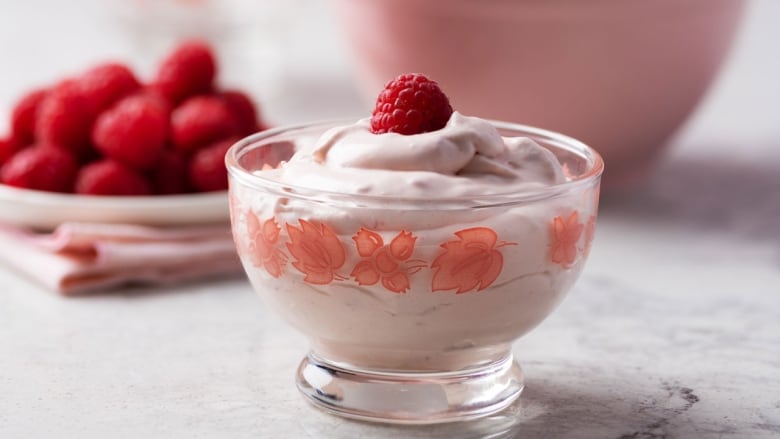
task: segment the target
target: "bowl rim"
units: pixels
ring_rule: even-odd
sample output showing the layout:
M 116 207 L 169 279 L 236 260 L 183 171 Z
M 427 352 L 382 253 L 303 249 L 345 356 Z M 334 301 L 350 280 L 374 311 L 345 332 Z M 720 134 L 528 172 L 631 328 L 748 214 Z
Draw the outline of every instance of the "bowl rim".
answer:
M 554 131 L 522 124 L 488 119 L 484 119 L 498 129 L 516 131 L 519 136 L 524 136 L 545 141 L 542 146 L 549 149 L 546 143 L 553 143 L 557 147 L 585 158 L 589 165 L 585 172 L 563 182 L 539 188 L 530 188 L 476 195 L 452 197 L 413 197 L 394 195 L 370 195 L 331 191 L 281 182 L 255 174 L 239 164 L 240 159 L 252 145 L 281 134 L 320 127 L 325 131 L 330 128 L 356 123 L 356 118 L 347 119 L 341 118 L 280 126 L 253 134 L 243 138 L 231 145 L 225 156 L 225 165 L 230 176 L 243 185 L 282 196 L 339 205 L 343 203 L 350 206 L 385 206 L 402 203 L 407 211 L 424 200 L 421 210 L 428 210 L 435 207 L 450 210 L 455 208 L 494 207 L 506 205 L 523 204 L 560 197 L 598 185 L 604 170 L 604 160 L 595 149 L 572 137 Z

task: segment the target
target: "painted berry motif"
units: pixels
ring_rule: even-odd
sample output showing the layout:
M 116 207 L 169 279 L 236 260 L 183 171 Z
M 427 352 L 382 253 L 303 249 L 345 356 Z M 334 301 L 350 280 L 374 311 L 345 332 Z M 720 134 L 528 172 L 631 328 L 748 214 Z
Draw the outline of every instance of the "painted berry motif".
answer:
M 292 264 L 295 268 L 304 274 L 304 281 L 315 285 L 324 285 L 336 280 L 344 280 L 344 276 L 338 274 L 337 270 L 343 266 L 346 260 L 346 255 L 344 247 L 338 237 L 327 225 L 317 222 L 299 219 L 300 228 L 290 224 L 286 225 L 289 241 L 286 245 L 290 253 L 295 260 Z
M 440 246 L 445 250 L 431 263 L 431 268 L 436 270 L 432 280 L 432 291 L 456 290 L 456 294 L 483 290 L 493 283 L 501 272 L 503 267 L 503 255 L 497 248 L 517 243 L 499 242 L 495 231 L 486 227 L 476 227 L 458 231 L 454 234 L 460 239 L 446 242 Z
M 381 235 L 375 232 L 362 228 L 352 238 L 355 242 L 358 253 L 363 259 L 358 263 L 350 274 L 359 285 L 374 285 L 379 282 L 388 290 L 397 293 L 405 293 L 410 287 L 409 276 L 417 272 L 427 265 L 421 260 L 409 260 L 414 251 L 415 242 L 417 238 L 411 233 L 403 230 L 386 246 Z
M 571 267 L 577 256 L 577 244 L 583 232 L 584 226 L 579 220 L 579 213 L 575 210 L 566 219 L 562 216 L 555 216 L 551 229 L 552 237 L 551 259 L 553 263 L 559 264 L 565 268 Z
M 248 251 L 253 265 L 258 266 L 262 266 L 272 277 L 277 278 L 281 276 L 283 268 L 286 264 L 288 260 L 286 255 L 277 247 L 281 229 L 275 219 L 271 218 L 261 222 L 253 212 L 247 213 L 247 225 L 248 233 L 250 238 L 249 242 Z

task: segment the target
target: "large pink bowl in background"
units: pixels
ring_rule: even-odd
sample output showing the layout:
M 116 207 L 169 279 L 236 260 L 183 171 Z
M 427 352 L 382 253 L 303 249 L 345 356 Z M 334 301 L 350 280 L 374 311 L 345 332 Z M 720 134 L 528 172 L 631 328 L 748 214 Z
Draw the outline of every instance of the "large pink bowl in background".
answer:
M 439 82 L 456 109 L 465 114 L 539 126 L 579 138 L 598 150 L 606 161 L 605 189 L 616 190 L 639 180 L 655 161 L 667 140 L 694 109 L 710 85 L 728 51 L 739 24 L 745 1 L 739 0 L 371 0 L 334 0 L 335 9 L 350 45 L 367 98 L 374 99 L 386 82 L 404 72 L 420 72 Z

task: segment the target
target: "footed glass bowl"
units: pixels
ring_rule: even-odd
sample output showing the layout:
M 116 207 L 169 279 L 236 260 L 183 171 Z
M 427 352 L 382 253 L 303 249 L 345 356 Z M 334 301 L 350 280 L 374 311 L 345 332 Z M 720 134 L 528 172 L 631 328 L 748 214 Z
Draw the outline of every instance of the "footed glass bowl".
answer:
M 476 418 L 499 411 L 513 402 L 523 390 L 523 375 L 511 352 L 511 343 L 532 329 L 556 308 L 579 275 L 588 256 L 595 228 L 602 160 L 589 146 L 566 136 L 526 126 L 492 121 L 503 136 L 528 136 L 554 153 L 562 163 L 567 182 L 513 193 L 496 186 L 494 194 L 463 198 L 418 198 L 358 195 L 291 186 L 263 177 L 263 169 L 276 167 L 300 147 L 339 123 L 330 122 L 279 128 L 254 135 L 235 144 L 227 154 L 232 228 L 240 257 L 253 287 L 273 310 L 309 338 L 311 350 L 301 363 L 297 375 L 298 389 L 316 406 L 343 416 L 373 421 L 420 424 Z

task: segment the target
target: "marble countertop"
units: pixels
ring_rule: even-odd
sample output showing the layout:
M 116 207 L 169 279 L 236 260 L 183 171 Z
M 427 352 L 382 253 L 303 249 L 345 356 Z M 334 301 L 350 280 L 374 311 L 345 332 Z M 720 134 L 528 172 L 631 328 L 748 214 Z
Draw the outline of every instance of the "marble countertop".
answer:
M 63 299 L 0 267 L 0 437 L 60 437 L 445 438 L 530 437 L 595 438 L 780 438 L 780 110 L 780 57 L 775 57 L 780 3 L 770 0 L 754 0 L 732 57 L 701 109 L 672 143 L 666 157 L 645 185 L 629 196 L 604 200 L 592 254 L 583 276 L 557 311 L 538 328 L 517 343 L 514 350 L 528 378 L 521 400 L 502 413 L 479 421 L 426 427 L 397 427 L 359 423 L 323 414 L 308 406 L 294 387 L 294 371 L 306 349 L 305 340 L 267 310 L 243 278 L 163 288 L 129 288 L 109 294 Z M 328 96 L 342 95 L 336 111 L 346 116 L 363 111 L 347 69 L 339 63 L 342 48 L 335 36 L 322 42 L 334 57 L 320 75 L 305 83 L 316 98 L 307 106 L 302 95 L 267 96 L 268 107 L 279 121 L 326 115 Z M 32 54 L 8 60 L 20 22 L 35 6 L 5 5 L 0 6 L 0 40 L 7 83 L 0 90 L 3 106 L 17 89 L 46 75 L 36 70 L 28 75 L 21 70 L 37 62 Z M 296 81 L 306 77 L 304 66 L 325 58 L 305 51 L 290 61 Z M 320 28 L 331 25 L 315 3 L 306 19 Z M 97 53 L 110 53 L 111 45 L 94 41 Z M 292 39 L 291 48 L 305 45 Z

